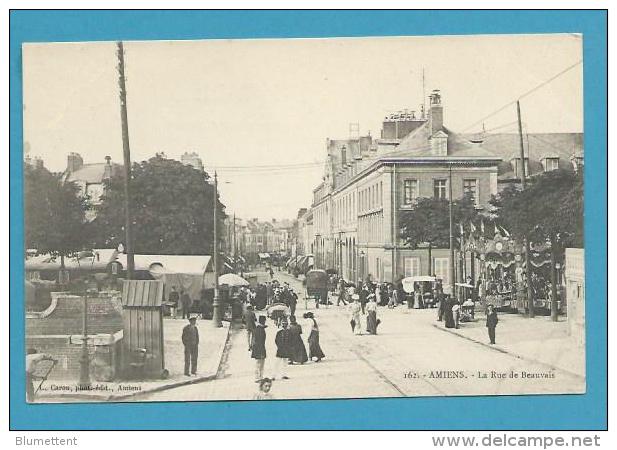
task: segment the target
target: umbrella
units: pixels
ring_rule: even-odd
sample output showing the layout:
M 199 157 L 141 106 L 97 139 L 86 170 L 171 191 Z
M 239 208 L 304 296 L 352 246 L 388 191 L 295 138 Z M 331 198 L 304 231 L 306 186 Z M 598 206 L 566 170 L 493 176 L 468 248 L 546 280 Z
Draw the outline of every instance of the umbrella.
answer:
M 249 282 L 243 278 L 236 274 L 232 273 L 228 273 L 223 275 L 219 277 L 219 284 L 223 285 L 223 284 L 234 287 L 237 286 L 248 286 Z

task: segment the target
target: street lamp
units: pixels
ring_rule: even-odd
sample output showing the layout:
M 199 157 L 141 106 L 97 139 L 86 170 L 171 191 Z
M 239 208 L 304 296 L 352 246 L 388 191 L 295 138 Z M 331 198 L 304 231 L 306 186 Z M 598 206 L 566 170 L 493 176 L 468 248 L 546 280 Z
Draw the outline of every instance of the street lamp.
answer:
M 91 292 L 95 293 L 97 290 L 96 282 L 87 277 L 84 281 L 84 303 L 82 319 L 82 341 L 80 361 L 80 375 L 79 382 L 80 388 L 87 388 L 91 385 L 90 374 L 90 360 L 88 348 L 88 294 Z
M 218 180 L 216 170 L 215 172 L 214 179 L 213 202 L 213 218 L 214 222 L 213 227 L 213 265 L 215 282 L 214 289 L 213 310 L 212 325 L 216 328 L 222 327 L 222 322 L 219 299 L 219 287 L 218 250 L 218 223 L 217 225 L 218 217 Z

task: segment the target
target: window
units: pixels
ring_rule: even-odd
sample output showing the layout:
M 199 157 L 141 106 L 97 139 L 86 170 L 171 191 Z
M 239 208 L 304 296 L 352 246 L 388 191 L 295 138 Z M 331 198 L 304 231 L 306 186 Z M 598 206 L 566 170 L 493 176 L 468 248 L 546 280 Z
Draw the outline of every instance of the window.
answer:
M 545 162 L 545 172 L 553 171 L 558 169 L 559 167 L 559 158 L 546 158 L 544 162 Z
M 404 269 L 405 277 L 411 277 L 420 275 L 420 257 L 404 257 Z
M 404 204 L 409 205 L 413 204 L 418 198 L 418 180 L 414 179 L 405 179 L 404 182 Z
M 442 199 L 446 199 L 447 197 L 447 180 L 443 179 L 436 179 L 438 180 L 434 180 L 434 197 L 437 198 Z
M 477 184 L 478 184 L 476 179 L 463 179 L 463 193 L 466 197 L 470 195 L 477 207 L 478 204 L 478 188 Z
M 449 289 L 449 258 L 445 257 L 435 257 L 434 262 L 435 274 L 436 278 L 441 279 L 444 290 Z

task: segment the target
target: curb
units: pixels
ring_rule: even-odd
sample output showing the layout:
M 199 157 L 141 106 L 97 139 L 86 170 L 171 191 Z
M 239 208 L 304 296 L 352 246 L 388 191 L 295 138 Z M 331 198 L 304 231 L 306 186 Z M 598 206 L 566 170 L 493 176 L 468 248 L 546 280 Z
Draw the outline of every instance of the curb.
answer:
M 434 328 L 451 334 L 483 346 L 489 349 L 514 357 L 518 359 L 527 361 L 546 366 L 554 370 L 558 370 L 566 373 L 569 375 L 586 381 L 586 376 L 550 364 L 539 360 L 508 351 L 502 348 L 494 346 L 456 332 L 446 328 L 441 327 L 435 324 L 431 324 Z
M 94 402 L 99 402 L 103 401 L 107 402 L 124 401 L 137 397 L 163 391 L 170 389 L 199 383 L 215 379 L 220 369 L 220 366 L 224 356 L 224 352 L 230 338 L 232 326 L 228 322 L 226 336 L 221 346 L 220 357 L 215 372 L 210 374 L 169 383 L 156 386 L 140 391 L 134 392 L 129 392 L 125 394 L 94 395 L 72 394 L 64 394 L 61 396 L 40 397 L 41 400 L 48 399 L 68 398 L 82 400 L 90 400 Z M 46 403 L 43 401 L 39 401 L 35 403 Z

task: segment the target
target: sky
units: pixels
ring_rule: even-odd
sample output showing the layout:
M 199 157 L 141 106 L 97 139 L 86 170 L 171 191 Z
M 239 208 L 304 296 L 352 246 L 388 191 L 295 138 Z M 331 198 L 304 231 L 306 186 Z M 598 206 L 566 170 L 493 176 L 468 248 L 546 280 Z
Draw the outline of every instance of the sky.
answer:
M 378 137 L 384 115 L 405 108 L 418 111 L 423 101 L 423 75 L 426 96 L 434 89 L 441 89 L 445 126 L 454 131 L 474 132 L 484 128 L 498 132 L 516 132 L 516 107 L 512 105 L 483 121 L 476 122 L 582 59 L 582 36 L 574 34 L 367 38 L 170 41 L 125 42 L 125 66 L 131 159 L 140 162 L 160 152 L 178 160 L 185 151 L 199 153 L 208 172 L 218 171 L 222 200 L 229 213 L 244 218 L 294 218 L 299 208 L 310 206 L 313 188 L 321 181 L 326 153 L 326 138 L 348 138 L 350 123 L 359 123 L 361 133 Z M 102 162 L 107 154 L 116 162 L 122 162 L 122 148 L 116 48 L 114 42 L 25 44 L 23 50 L 24 108 L 24 143 L 31 156 L 40 156 L 49 170 L 64 171 L 68 152 L 79 152 L 86 163 Z M 579 132 L 583 131 L 582 63 L 520 100 L 522 115 L 526 132 Z

